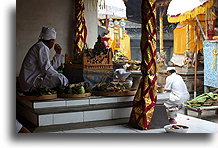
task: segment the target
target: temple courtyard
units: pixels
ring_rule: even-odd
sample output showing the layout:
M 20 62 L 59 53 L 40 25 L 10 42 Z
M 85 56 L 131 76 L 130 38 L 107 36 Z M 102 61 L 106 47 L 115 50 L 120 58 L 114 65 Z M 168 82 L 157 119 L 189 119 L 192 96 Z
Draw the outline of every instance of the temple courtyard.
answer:
M 208 121 L 203 119 L 199 119 L 195 117 L 184 115 L 180 113 L 178 115 L 176 119 L 177 119 L 178 124 L 186 125 L 190 128 L 189 129 L 187 133 L 216 133 L 218 132 L 217 117 L 218 116 L 212 115 L 211 116 L 212 112 L 206 112 L 203 118 L 207 118 L 211 120 L 212 121 Z M 166 133 L 165 129 L 164 128 L 145 130 L 141 130 L 135 129 L 125 124 L 122 125 L 106 126 L 91 128 L 78 129 L 74 130 L 70 130 L 54 132 L 52 133 L 63 133 L 61 134 L 68 133 L 136 133 L 134 134 L 140 133 L 138 134 L 145 133 Z M 195 113 L 190 113 L 193 114 Z

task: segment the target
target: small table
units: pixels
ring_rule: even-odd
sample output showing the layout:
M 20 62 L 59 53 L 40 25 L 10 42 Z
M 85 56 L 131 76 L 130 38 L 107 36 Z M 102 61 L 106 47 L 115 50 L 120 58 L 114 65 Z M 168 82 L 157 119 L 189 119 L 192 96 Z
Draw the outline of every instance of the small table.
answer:
M 188 115 L 188 110 L 192 110 L 193 111 L 198 112 L 198 118 L 201 118 L 202 111 L 203 111 L 206 110 L 204 111 L 211 110 L 215 110 L 215 114 L 217 114 L 218 112 L 218 106 L 214 106 L 202 107 L 195 107 L 185 106 L 184 110 L 184 114 L 187 115 Z

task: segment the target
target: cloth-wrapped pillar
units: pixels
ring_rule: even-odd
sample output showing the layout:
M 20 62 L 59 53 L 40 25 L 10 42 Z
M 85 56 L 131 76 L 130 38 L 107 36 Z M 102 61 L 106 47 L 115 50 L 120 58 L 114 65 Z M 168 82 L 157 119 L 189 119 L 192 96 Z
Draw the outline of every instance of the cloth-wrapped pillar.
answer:
M 76 25 L 75 36 L 74 45 L 75 45 L 73 53 L 74 59 L 76 59 L 77 61 L 78 55 L 79 53 L 80 55 L 83 51 L 83 49 L 86 43 L 87 32 L 87 28 L 85 24 L 84 11 L 85 9 L 84 4 L 84 0 L 76 0 L 75 3 L 75 15 Z
M 157 35 L 156 24 L 156 0 L 142 0 L 141 8 L 142 24 L 141 48 L 142 59 L 141 66 L 142 77 L 136 94 L 133 103 L 133 107 L 129 123 L 134 127 L 140 129 L 145 129 L 143 130 L 149 129 L 151 120 L 153 115 L 154 109 L 156 105 L 157 95 L 157 79 L 156 72 L 157 74 L 156 59 L 156 39 Z

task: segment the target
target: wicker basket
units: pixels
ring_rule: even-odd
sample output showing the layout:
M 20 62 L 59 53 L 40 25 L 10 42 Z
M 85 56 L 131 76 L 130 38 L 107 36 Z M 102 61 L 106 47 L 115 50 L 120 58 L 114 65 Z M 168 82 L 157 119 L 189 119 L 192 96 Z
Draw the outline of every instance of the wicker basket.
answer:
M 26 100 L 34 101 L 39 100 L 47 100 L 56 99 L 57 98 L 57 94 L 50 94 L 52 95 L 48 95 L 36 96 L 23 96 L 17 95 L 17 99 Z
M 93 93 L 94 95 L 99 96 L 132 96 L 136 94 L 136 90 L 131 90 L 133 91 L 123 92 L 109 92 L 97 91 Z
M 82 94 L 58 94 L 58 97 L 61 98 L 81 98 L 90 97 L 91 95 L 91 93 L 86 93 Z

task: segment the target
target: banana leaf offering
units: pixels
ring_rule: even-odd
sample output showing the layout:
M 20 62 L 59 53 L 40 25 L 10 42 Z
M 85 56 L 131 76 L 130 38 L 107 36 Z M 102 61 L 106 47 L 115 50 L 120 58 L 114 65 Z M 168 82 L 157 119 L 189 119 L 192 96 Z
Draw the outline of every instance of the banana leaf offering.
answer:
M 58 88 L 57 89 L 57 93 L 60 94 L 83 94 L 89 92 L 90 92 L 90 87 L 89 89 L 88 83 L 82 82 L 81 83 L 75 84 L 70 84 L 67 86 L 62 86 Z
M 39 87 L 32 87 L 29 91 L 25 92 L 20 90 L 17 91 L 17 94 L 20 96 L 38 96 L 49 95 L 56 94 L 56 91 L 42 86 L 37 86 Z
M 201 95 L 198 96 L 192 100 L 188 101 L 187 100 L 187 105 L 192 106 L 190 107 L 194 107 L 209 106 L 216 106 L 218 105 L 218 101 L 217 98 L 218 98 L 217 94 L 215 94 L 211 92 L 209 93 L 205 93 Z
M 118 83 L 112 82 L 110 83 L 99 83 L 95 85 L 92 89 L 92 91 L 96 91 L 109 92 L 126 92 L 130 91 L 129 87 L 126 85 L 129 85 L 124 83 L 126 82 L 121 83 L 117 82 Z

